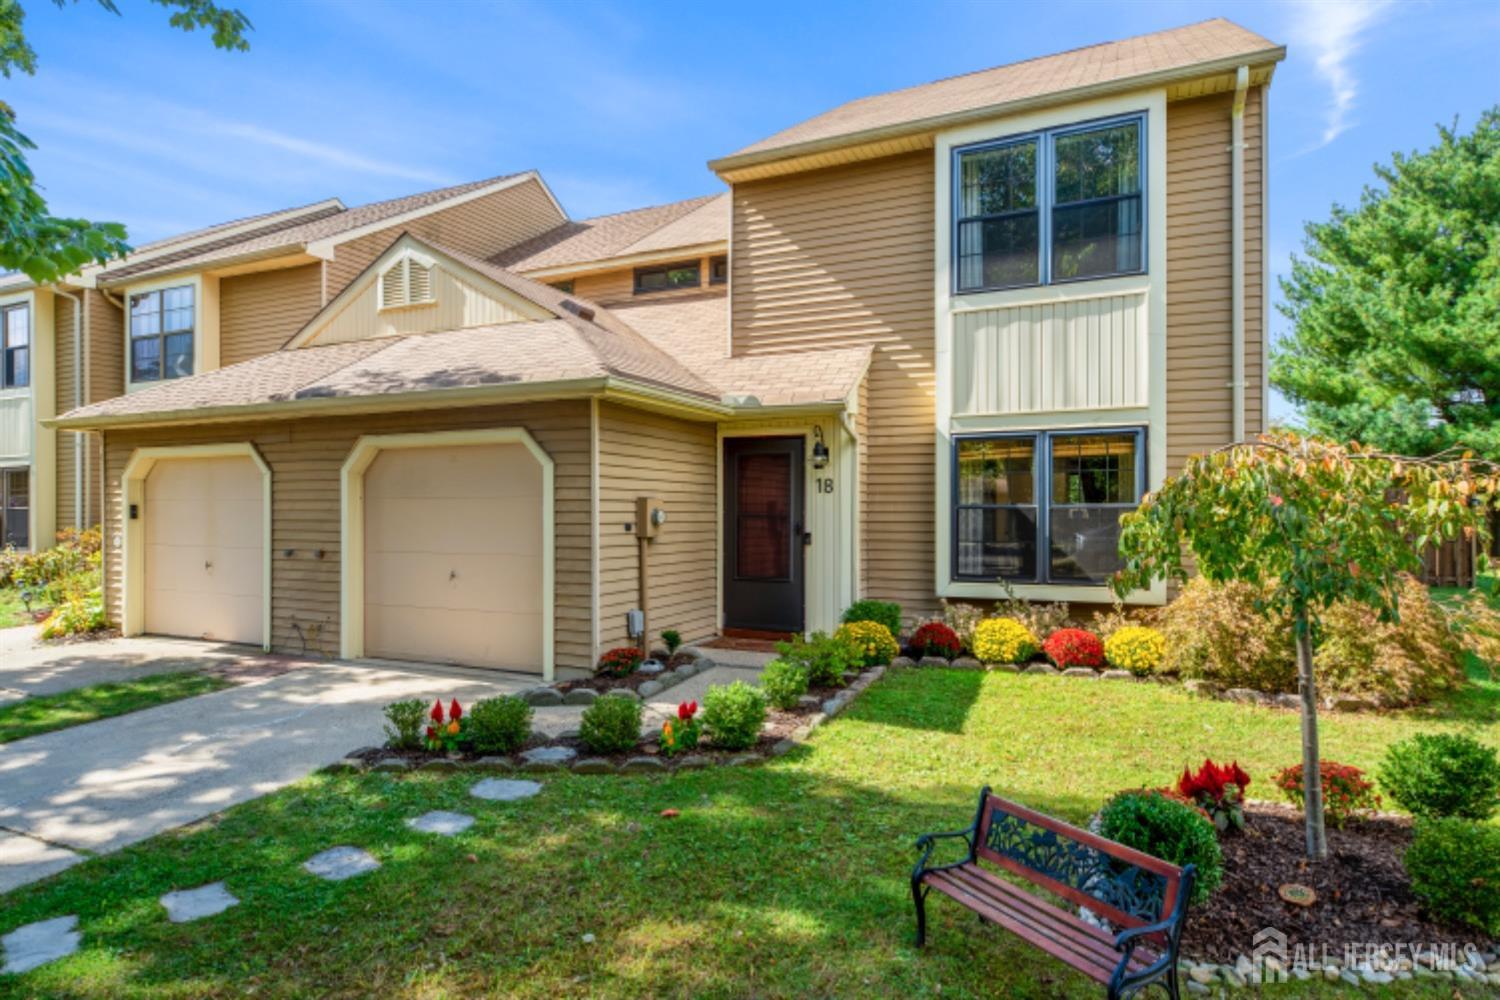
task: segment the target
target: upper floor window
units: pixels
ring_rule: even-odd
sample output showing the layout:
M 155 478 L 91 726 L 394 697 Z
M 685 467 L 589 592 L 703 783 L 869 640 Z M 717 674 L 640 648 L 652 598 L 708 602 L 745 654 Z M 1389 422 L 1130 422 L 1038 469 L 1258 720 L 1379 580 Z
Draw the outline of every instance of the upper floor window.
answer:
M 30 380 L 30 313 L 28 304 L 18 304 L 0 310 L 0 387 L 5 389 L 27 387 Z
M 403 306 L 427 304 L 434 301 L 432 286 L 432 267 L 408 256 L 397 260 L 380 276 L 380 308 L 394 308 Z
M 147 382 L 191 376 L 193 371 L 194 311 L 194 288 L 191 284 L 130 295 L 131 382 Z
M 981 291 L 1136 273 L 1144 271 L 1144 114 L 1103 123 L 1055 129 L 958 151 L 955 184 L 955 271 L 957 292 Z
M 634 290 L 636 294 L 699 287 L 701 282 L 699 261 L 635 269 Z
M 729 275 L 728 270 L 728 256 L 718 256 L 710 259 L 710 284 L 715 285 L 727 283 Z

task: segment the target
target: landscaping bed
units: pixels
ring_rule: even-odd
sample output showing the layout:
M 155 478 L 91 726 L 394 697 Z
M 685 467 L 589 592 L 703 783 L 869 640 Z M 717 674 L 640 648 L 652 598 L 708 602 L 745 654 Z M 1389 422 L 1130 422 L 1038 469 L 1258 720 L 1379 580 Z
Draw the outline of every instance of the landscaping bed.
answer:
M 669 656 L 662 656 L 655 661 L 663 665 L 662 669 L 653 671 L 638 669 L 622 677 L 601 673 L 589 677 L 561 682 L 551 685 L 564 694 L 576 690 L 590 690 L 600 693 L 624 689 L 636 691 L 644 684 L 653 680 L 660 680 L 664 673 L 677 671 L 682 667 L 696 664 L 703 657 L 694 651 L 684 650 Z

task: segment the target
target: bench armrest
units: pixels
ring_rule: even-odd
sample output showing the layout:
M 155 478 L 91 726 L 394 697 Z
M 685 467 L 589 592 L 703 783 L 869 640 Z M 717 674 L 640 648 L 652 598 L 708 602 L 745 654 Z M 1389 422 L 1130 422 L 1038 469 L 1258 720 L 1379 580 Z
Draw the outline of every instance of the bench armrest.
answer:
M 978 828 L 972 827 L 963 830 L 922 834 L 915 843 L 915 848 L 923 851 L 913 872 L 913 881 L 918 880 L 923 873 L 928 870 L 928 863 L 939 840 L 962 839 L 968 849 L 968 855 L 972 857 L 974 849 L 974 838 Z
M 1139 942 L 1140 938 L 1153 934 L 1168 934 L 1176 927 L 1178 917 L 1174 916 L 1166 920 L 1125 930 L 1116 935 L 1114 942 L 1115 949 L 1124 952 L 1127 958 Z

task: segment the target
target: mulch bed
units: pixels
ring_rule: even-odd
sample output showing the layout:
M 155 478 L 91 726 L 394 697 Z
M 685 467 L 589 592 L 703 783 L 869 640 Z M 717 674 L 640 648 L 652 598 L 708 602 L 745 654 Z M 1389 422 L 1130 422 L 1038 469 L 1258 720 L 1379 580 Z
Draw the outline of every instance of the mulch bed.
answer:
M 606 676 L 597 674 L 587 678 L 572 680 L 556 684 L 557 689 L 563 692 L 584 688 L 602 693 L 613 690 L 624 689 L 636 690 L 643 684 L 656 678 L 660 674 L 650 674 L 636 671 L 623 677 Z M 685 664 L 695 662 L 697 658 L 693 654 L 680 652 L 669 658 L 662 652 L 653 653 L 653 657 L 666 664 L 666 669 L 674 669 Z
M 1319 960 L 1342 961 L 1346 946 L 1483 944 L 1477 931 L 1440 926 L 1422 919 L 1401 859 L 1413 836 L 1412 823 L 1408 818 L 1384 815 L 1348 823 L 1343 829 L 1327 828 L 1330 857 L 1320 864 L 1306 860 L 1302 812 L 1287 806 L 1269 803 L 1248 803 L 1244 832 L 1220 838 L 1225 862 L 1224 882 L 1206 906 L 1191 908 L 1181 951 L 1192 958 L 1232 963 L 1237 956 L 1250 953 L 1255 932 L 1270 926 L 1287 934 L 1289 954 L 1301 945 Z M 1307 908 L 1282 901 L 1277 889 L 1288 882 L 1308 886 L 1316 892 L 1317 901 Z

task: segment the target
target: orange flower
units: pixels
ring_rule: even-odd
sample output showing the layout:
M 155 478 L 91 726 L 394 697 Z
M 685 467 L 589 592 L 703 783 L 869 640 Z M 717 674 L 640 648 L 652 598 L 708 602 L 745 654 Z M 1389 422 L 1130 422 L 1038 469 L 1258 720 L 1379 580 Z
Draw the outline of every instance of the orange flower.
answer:
M 460 723 L 456 720 L 449 723 L 445 730 L 451 735 L 458 735 L 460 732 Z

